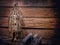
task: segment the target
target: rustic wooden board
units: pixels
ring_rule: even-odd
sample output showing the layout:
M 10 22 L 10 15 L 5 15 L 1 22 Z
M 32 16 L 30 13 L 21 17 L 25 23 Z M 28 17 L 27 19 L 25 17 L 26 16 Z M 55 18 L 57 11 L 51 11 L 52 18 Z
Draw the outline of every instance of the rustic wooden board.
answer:
M 53 8 L 21 8 L 23 18 L 24 17 L 55 17 L 56 15 L 56 13 L 55 13 Z
M 45 39 L 51 38 L 56 34 L 55 31 L 56 30 L 47 30 L 35 29 L 21 29 L 26 32 L 24 32 L 25 34 L 28 33 L 26 34 L 30 33 L 37 34 L 41 36 L 43 38 L 47 38 Z M 8 28 L 0 28 L 1 35 L 3 36 L 7 36 L 7 38 L 10 34 L 8 30 Z
M 56 17 L 56 11 L 55 13 L 54 8 L 19 8 L 19 11 L 20 9 L 22 13 L 22 17 Z M 12 10 L 12 8 L 0 8 L 0 16 L 9 16 L 9 15 Z
M 55 18 L 23 18 L 22 21 L 22 27 L 26 27 L 33 28 L 56 28 L 57 21 L 56 23 L 57 19 Z M 0 26 L 3 26 L 8 27 L 8 18 L 4 18 L 0 19 Z
M 5 38 L 7 38 L 8 40 L 9 34 L 9 30 L 5 28 L 0 28 L 0 37 Z
M 50 6 L 55 5 L 53 4 L 55 3 L 50 0 L 17 0 L 19 4 L 18 6 Z M 0 6 L 14 6 L 14 2 L 15 4 L 14 0 L 1 0 L 0 2 Z
M 0 28 L 0 36 L 4 38 L 8 38 L 7 39 L 11 38 L 12 33 L 11 32 L 8 28 Z M 24 35 L 22 36 L 26 36 L 28 33 L 24 30 L 22 30 Z
M 28 33 L 38 34 L 39 35 L 43 38 L 47 38 L 45 39 L 52 38 L 55 34 L 55 30 L 43 30 L 39 29 L 41 30 L 35 29 L 37 30 L 33 29 L 26 29 Z

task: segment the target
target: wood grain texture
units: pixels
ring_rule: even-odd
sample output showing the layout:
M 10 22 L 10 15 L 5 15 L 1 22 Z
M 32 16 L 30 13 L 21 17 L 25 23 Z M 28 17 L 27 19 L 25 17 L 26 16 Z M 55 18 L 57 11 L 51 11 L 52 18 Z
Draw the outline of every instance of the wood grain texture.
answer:
M 55 17 L 56 13 L 54 13 L 54 9 L 52 8 L 21 8 L 23 18 L 24 17 Z
M 37 0 L 35 1 L 33 0 L 33 1 L 32 0 L 27 0 L 27 2 L 26 2 L 26 0 L 20 0 L 18 1 L 19 4 L 18 5 L 19 7 L 18 8 L 19 8 L 19 10 L 22 12 L 22 16 L 23 18 L 22 18 L 22 26 L 23 28 L 22 29 L 23 30 L 24 34 L 33 33 L 33 34 L 37 34 L 40 35 L 42 37 L 42 41 L 45 42 L 44 40 L 47 40 L 47 39 L 50 40 L 51 39 L 52 40 L 52 38 L 54 38 L 55 35 L 56 35 L 56 31 L 55 29 L 57 24 L 57 21 L 58 19 L 57 18 L 54 18 L 58 16 L 56 15 L 55 8 L 50 8 L 50 6 L 53 7 L 53 5 L 55 5 L 55 3 L 54 2 L 51 2 L 52 0 L 47 0 L 44 3 L 43 0 Z M 1 28 L 1 27 L 8 27 L 8 17 L 10 15 L 10 13 L 12 11 L 12 8 L 14 6 L 14 0 L 6 0 L 4 1 L 4 0 L 2 0 L 0 1 L 0 6 L 6 6 L 6 7 L 0 7 L 0 37 L 3 37 L 3 38 L 10 38 L 10 36 L 12 35 L 9 31 L 9 29 L 8 28 Z M 38 6 L 38 8 L 35 7 L 32 7 L 30 8 L 30 7 L 20 7 L 20 6 L 33 6 L 34 5 L 34 6 Z M 46 6 L 49 7 L 49 8 L 46 8 Z M 39 2 L 39 4 L 36 1 L 38 1 Z M 9 6 L 11 6 L 10 8 Z M 44 7 L 43 9 L 42 7 Z M 28 3 L 26 4 L 26 3 Z M 24 2 L 25 1 L 25 2 Z M 31 1 L 32 1 L 32 2 Z M 40 2 L 39 1 L 40 1 Z M 41 2 L 42 1 L 42 2 Z M 48 1 L 48 2 L 47 2 Z M 7 6 L 8 6 L 8 7 Z M 41 6 L 41 7 L 40 7 Z M 7 8 L 6 7 L 7 7 Z M 6 16 L 6 17 L 5 17 Z
M 57 19 L 55 18 L 22 18 L 22 27 L 26 27 L 35 28 L 56 28 L 57 22 L 56 23 Z M 8 27 L 8 18 L 4 18 L 0 19 L 0 26 L 3 26 Z
M 30 6 L 50 6 L 54 5 L 54 2 L 50 0 L 17 0 L 19 5 L 17 6 L 27 6 L 25 5 Z M 1 0 L 0 2 L 0 6 L 14 6 L 14 2 L 15 4 L 14 0 Z
M 25 34 L 31 33 L 40 35 L 43 39 L 44 38 L 48 39 L 53 38 L 53 37 L 55 34 L 55 30 L 47 30 L 35 29 L 21 29 L 23 30 Z M 3 36 L 9 37 L 10 35 L 9 31 L 8 30 L 10 29 L 6 28 L 0 28 L 0 32 L 2 32 L 0 34 Z
M 19 9 L 22 13 L 22 17 L 48 17 L 46 18 L 52 17 L 56 17 L 56 13 L 53 8 L 19 8 Z M 1 12 L 0 10 L 0 16 L 9 16 L 9 15 L 12 10 L 12 8 L 0 8 Z

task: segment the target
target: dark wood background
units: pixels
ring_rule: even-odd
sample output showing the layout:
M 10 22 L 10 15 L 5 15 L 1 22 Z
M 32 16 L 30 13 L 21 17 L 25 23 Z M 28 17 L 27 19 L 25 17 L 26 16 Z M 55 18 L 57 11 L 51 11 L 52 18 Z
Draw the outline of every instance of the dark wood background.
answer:
M 31 32 L 35 34 L 39 34 L 43 39 L 49 39 L 50 40 L 50 39 L 53 39 L 56 34 L 56 28 L 57 28 L 58 22 L 57 21 L 60 19 L 57 17 L 57 12 L 56 12 L 55 2 L 52 1 L 52 0 L 43 0 L 43 1 L 42 0 L 38 0 L 38 1 L 37 0 L 31 0 L 30 2 L 29 0 L 18 0 L 18 2 L 19 4 L 18 4 L 19 9 L 22 12 L 22 16 L 23 17 L 22 20 L 24 20 L 22 21 L 22 30 L 24 30 L 25 31 L 25 33 L 31 33 Z M 5 36 L 5 37 L 8 37 L 9 36 L 9 33 L 8 33 L 8 16 L 9 16 L 9 14 L 14 5 L 14 0 L 2 0 L 0 1 L 0 34 L 1 34 L 1 36 L 3 36 L 4 37 Z M 36 1 L 37 1 L 37 2 Z

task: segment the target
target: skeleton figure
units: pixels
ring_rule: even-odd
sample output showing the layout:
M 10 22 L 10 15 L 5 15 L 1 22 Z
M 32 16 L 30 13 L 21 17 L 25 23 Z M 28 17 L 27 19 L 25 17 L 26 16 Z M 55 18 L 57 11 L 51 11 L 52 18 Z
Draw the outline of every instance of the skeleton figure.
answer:
M 20 35 L 22 31 L 21 28 L 21 13 L 18 8 L 16 3 L 15 6 L 13 8 L 11 14 L 10 12 L 9 21 L 9 31 L 11 35 L 12 41 L 16 41 L 19 35 L 20 37 L 22 36 L 17 34 L 20 33 Z

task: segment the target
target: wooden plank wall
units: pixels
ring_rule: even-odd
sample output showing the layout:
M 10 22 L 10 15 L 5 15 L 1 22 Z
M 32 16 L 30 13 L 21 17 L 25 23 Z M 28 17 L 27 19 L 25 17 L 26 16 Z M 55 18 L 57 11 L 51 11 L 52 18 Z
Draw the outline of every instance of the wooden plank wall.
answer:
M 21 6 L 21 7 L 19 6 L 19 10 L 21 10 L 22 13 L 22 16 L 23 18 L 22 18 L 22 30 L 24 30 L 25 31 L 25 33 L 31 33 L 31 32 L 35 34 L 39 34 L 42 38 L 51 39 L 54 37 L 54 35 L 57 34 L 55 33 L 55 29 L 57 24 L 57 20 L 58 20 L 58 18 L 56 18 L 56 12 L 55 12 L 55 8 L 52 6 L 55 3 L 49 2 L 47 5 L 44 6 L 44 5 L 41 6 L 41 5 L 40 6 L 30 6 L 30 5 L 29 6 L 26 6 L 27 4 L 25 5 L 22 2 L 21 5 L 23 5 L 23 6 Z M 8 2 L 6 1 L 6 5 L 5 4 L 4 5 L 2 4 L 2 5 L 0 4 L 1 6 L 0 6 L 0 32 L 1 32 L 1 35 L 6 36 L 8 35 L 8 16 L 9 16 L 9 14 L 13 6 L 10 5 L 9 4 L 7 5 Z M 4 2 L 4 1 L 1 1 L 1 2 Z M 13 2 L 12 0 L 11 2 Z M 9 3 L 12 4 L 12 3 Z M 3 5 L 3 6 L 2 5 Z M 6 6 L 7 5 L 7 6 Z M 48 6 L 47 6 L 48 5 Z

